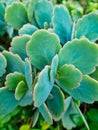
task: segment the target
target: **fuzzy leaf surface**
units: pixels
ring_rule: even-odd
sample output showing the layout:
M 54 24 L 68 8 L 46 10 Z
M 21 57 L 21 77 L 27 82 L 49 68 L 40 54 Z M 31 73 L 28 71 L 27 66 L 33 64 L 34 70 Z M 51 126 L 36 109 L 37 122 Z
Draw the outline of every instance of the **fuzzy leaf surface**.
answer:
M 72 22 L 70 15 L 68 11 L 64 6 L 60 5 L 61 6 L 56 6 L 54 10 L 53 22 L 54 32 L 59 36 L 60 40 L 60 42 L 64 45 L 67 41 L 71 40 L 72 30 L 72 25 L 73 27 Z
M 5 115 L 6 115 L 11 112 L 17 107 L 18 103 L 19 102 L 15 99 L 14 94 L 14 93 L 7 90 L 7 88 L 3 87 L 4 88 L 0 88 L 0 117 L 4 116 Z
M 10 51 L 14 53 L 14 54 L 18 54 L 23 60 L 27 57 L 26 50 L 26 46 L 27 42 L 31 39 L 30 38 L 28 35 L 24 35 L 22 36 L 18 36 L 14 38 L 13 39 L 11 43 L 11 46 Z
M 52 90 L 51 93 L 51 97 L 47 99 L 47 105 L 50 112 L 52 116 L 55 120 L 59 120 L 61 117 L 65 109 L 64 96 L 62 92 L 59 87 L 55 85 Z
M 82 74 L 77 68 L 76 69 L 74 65 L 68 64 L 63 65 L 58 71 L 57 78 L 57 79 L 63 86 L 69 89 L 73 89 L 74 88 L 79 87 L 80 83 L 82 79 Z
M 25 34 L 31 35 L 36 31 L 39 29 L 35 26 L 28 23 L 28 24 L 23 25 L 23 27 L 21 27 L 19 31 L 19 35 L 21 36 Z
M 13 52 L 3 51 L 3 54 L 7 60 L 7 69 L 8 73 L 11 72 L 9 73 L 14 72 L 16 71 L 21 73 L 24 74 L 24 69 L 25 71 L 24 67 L 24 63 L 20 57 L 16 54 L 11 53 Z
M 48 24 L 49 25 L 50 25 L 53 12 L 53 7 L 52 2 L 45 0 L 40 0 L 35 6 L 34 12 L 35 14 L 35 18 L 40 28 L 44 28 L 44 23 L 47 22 Z
M 20 100 L 26 93 L 28 89 L 26 83 L 24 81 L 20 81 L 17 86 L 15 90 L 15 98 L 18 100 Z
M 52 124 L 52 117 L 49 111 L 47 106 L 45 105 L 47 104 L 43 104 L 38 108 L 44 119 L 50 124 Z
M 84 74 L 89 74 L 93 72 L 95 68 L 98 64 L 98 46 L 95 44 L 91 42 L 86 39 L 82 39 L 78 40 L 79 39 L 75 39 L 71 41 L 64 45 L 64 47 L 60 50 L 59 55 L 59 67 L 63 66 L 65 64 L 72 64 L 77 68 Z
M 8 6 L 8 8 L 6 10 L 5 14 L 5 18 L 6 22 L 14 28 L 17 29 L 21 28 L 22 26 L 28 22 L 27 15 L 27 11 L 25 7 L 22 3 L 18 2 L 14 2 L 12 5 Z
M 42 69 L 43 69 L 45 65 L 50 65 L 53 57 L 58 53 L 61 47 L 59 41 L 58 37 L 53 33 L 49 33 L 49 32 L 45 30 L 41 30 L 39 31 L 38 31 L 33 34 L 31 39 L 29 43 L 28 41 L 27 48 L 27 54 L 30 59 L 30 60 L 32 64 L 33 65 L 37 68 L 41 70 Z
M 25 81 L 25 79 L 24 75 L 20 74 L 22 73 L 15 72 L 13 73 L 11 73 L 7 75 L 5 84 L 8 89 L 11 90 L 15 90 L 19 82 L 24 81 Z
M 91 41 L 96 41 L 98 38 L 98 27 L 97 29 L 98 23 L 98 12 L 95 12 L 91 13 L 87 15 L 83 16 L 83 18 L 79 19 L 76 25 L 75 30 L 75 36 L 76 38 L 80 38 L 85 36 L 86 37 Z
M 49 79 L 50 77 L 49 78 L 50 67 L 49 66 L 45 66 L 45 67 L 40 73 L 38 78 L 38 82 L 36 84 L 34 88 L 34 96 L 35 106 L 39 107 L 40 106 L 45 102 L 49 95 L 51 90 L 52 90 L 53 85 L 50 81 Z
M 2 75 L 7 71 L 5 70 L 7 66 L 7 62 L 5 57 L 0 53 L 0 77 L 2 77 Z

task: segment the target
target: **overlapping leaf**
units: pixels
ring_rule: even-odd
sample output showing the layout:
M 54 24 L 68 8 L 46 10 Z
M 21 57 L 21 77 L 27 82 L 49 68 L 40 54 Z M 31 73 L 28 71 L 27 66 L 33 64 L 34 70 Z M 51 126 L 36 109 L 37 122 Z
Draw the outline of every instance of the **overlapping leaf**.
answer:
M 69 42 L 66 44 L 64 46 L 60 51 L 59 54 L 59 67 L 60 67 L 65 64 L 71 64 L 75 65 L 75 67 L 79 69 L 83 74 L 89 74 L 93 72 L 95 68 L 98 64 L 98 46 L 96 44 L 92 43 L 86 39 L 82 39 L 78 40 L 79 39 L 74 39 L 73 41 Z
M 39 76 L 38 81 L 35 86 L 34 89 L 34 93 L 33 94 L 35 95 L 33 95 L 35 103 L 35 104 L 38 108 L 40 106 L 45 102 L 49 95 L 52 89 L 53 85 L 52 81 L 51 83 L 50 81 L 49 77 L 50 78 L 49 76 L 50 68 L 49 66 L 45 66 L 45 68 L 40 72 Z
M 74 88 L 79 87 L 80 83 L 82 79 L 82 73 L 76 68 L 72 65 L 70 63 L 69 65 L 67 64 L 63 65 L 58 71 L 57 76 L 57 80 L 65 87 L 69 89 L 70 89 Z
M 87 15 L 86 15 L 82 18 L 78 20 L 75 28 L 75 37 L 80 38 L 85 36 L 86 37 L 90 40 L 92 41 L 96 41 L 98 38 L 98 27 L 97 29 L 98 23 L 98 13 L 96 12 L 92 12 L 94 13 L 91 13 Z
M 5 15 L 5 19 L 8 24 L 12 26 L 16 29 L 18 29 L 28 22 L 27 13 L 27 11 L 25 7 L 22 3 L 18 2 L 14 2 L 12 5 L 8 6 L 8 8 L 6 10 Z
M 11 43 L 11 46 L 10 51 L 14 53 L 14 54 L 18 54 L 23 60 L 27 57 L 26 50 L 26 46 L 27 42 L 31 39 L 30 38 L 28 35 L 24 35 L 22 36 L 18 36 L 14 38 L 13 39 Z
M 59 87 L 55 85 L 52 90 L 51 93 L 51 94 L 47 101 L 47 105 L 49 110 L 51 114 L 53 119 L 58 120 L 60 119 L 65 110 L 64 96 L 62 92 L 59 88 Z
M 47 104 L 43 104 L 38 108 L 45 120 L 50 124 L 52 124 L 52 117 L 49 111 L 47 106 L 45 105 Z
M 61 5 L 62 6 L 56 6 L 54 10 L 53 23 L 54 31 L 59 37 L 62 44 L 64 44 L 68 41 L 71 40 L 72 32 L 72 25 L 73 27 L 70 15 L 68 11 L 65 7 Z
M 36 31 L 39 29 L 35 26 L 30 24 L 25 24 L 25 26 L 24 24 L 22 28 L 20 28 L 19 33 L 20 37 L 21 36 L 25 34 L 31 35 Z
M 11 72 L 9 73 L 14 72 L 16 71 L 21 73 L 24 74 L 24 69 L 25 71 L 24 67 L 24 63 L 20 57 L 16 54 L 11 53 L 13 52 L 3 51 L 3 54 L 7 60 L 7 69 L 8 73 Z
M 50 25 L 53 12 L 53 7 L 52 2 L 45 0 L 40 0 L 35 6 L 34 12 L 35 14 L 35 18 L 40 28 L 44 28 L 44 23 L 47 22 L 50 27 Z
M 0 77 L 2 77 L 2 75 L 7 71 L 5 70 L 7 66 L 7 62 L 5 57 L 0 53 Z
M 32 37 L 30 41 L 27 45 L 27 54 L 30 59 L 30 60 L 32 64 L 33 65 L 37 68 L 41 70 L 42 69 L 43 69 L 45 65 L 50 65 L 53 58 L 59 51 L 61 47 L 59 41 L 58 37 L 53 33 L 49 33 L 49 32 L 45 30 L 41 30 L 36 32 L 32 35 Z

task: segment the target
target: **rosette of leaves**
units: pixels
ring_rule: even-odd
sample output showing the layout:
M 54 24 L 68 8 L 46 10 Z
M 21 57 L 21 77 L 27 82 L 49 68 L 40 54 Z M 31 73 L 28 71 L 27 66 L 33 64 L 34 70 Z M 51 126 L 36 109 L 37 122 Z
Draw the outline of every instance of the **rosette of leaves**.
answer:
M 5 79 L 4 88 L 3 85 L 0 89 L 0 103 L 1 105 L 0 118 L 5 115 L 13 111 L 18 105 L 20 106 L 24 106 L 31 105 L 33 101 L 32 96 L 32 72 L 30 63 L 28 59 L 25 59 L 25 63 L 16 53 L 16 55 L 12 53 L 7 51 L 2 51 L 4 52 L 0 54 L 0 63 L 1 61 L 0 68 L 0 79 L 1 77 L 1 76 L 5 75 Z
M 93 103 L 94 101 L 98 101 L 98 81 L 96 77 L 97 73 L 98 61 L 98 45 L 90 41 L 96 41 L 98 37 L 98 30 L 96 27 L 98 24 L 97 20 L 98 20 L 98 13 L 92 13 L 85 16 L 81 19 L 77 21 L 76 25 L 73 25 L 71 18 L 68 12 L 64 6 L 55 6 L 52 19 L 53 27 L 51 31 L 51 29 L 45 30 L 47 29 L 36 30 L 31 36 L 23 35 L 24 33 L 20 36 L 13 38 L 11 45 L 10 52 L 4 50 L 1 55 L 0 64 L 1 62 L 0 72 L 1 76 L 6 75 L 5 87 L 0 88 L 0 103 L 2 110 L 0 115 L 4 115 L 12 111 L 17 105 L 21 105 L 26 106 L 22 104 L 30 105 L 33 102 L 28 103 L 30 98 L 34 103 L 33 108 L 36 109 L 34 115 L 33 126 L 35 125 L 39 117 L 39 113 L 41 113 L 43 117 L 48 123 L 52 124 L 54 119 L 56 121 L 62 120 L 64 128 L 71 129 L 77 126 L 77 120 L 82 119 L 86 126 L 88 130 L 90 129 L 84 117 L 79 108 L 80 104 L 76 101 L 88 103 Z M 6 18 L 12 26 L 18 29 L 23 25 L 27 18 L 26 13 L 26 8 L 20 3 L 13 3 L 7 10 L 6 14 Z M 51 21 L 50 12 L 49 17 L 45 14 L 36 12 L 35 17 L 38 25 L 42 28 L 44 27 L 43 20 L 45 19 L 49 26 Z M 16 15 L 13 14 L 10 20 L 10 13 L 13 12 L 13 6 L 17 7 L 18 5 L 19 10 L 25 10 L 25 13 L 21 12 L 23 16 L 23 19 L 17 23 L 15 19 Z M 35 7 L 40 9 L 44 2 L 47 8 L 47 3 L 51 5 L 47 0 L 42 0 L 37 3 Z M 12 101 L 13 103 L 8 110 L 6 109 Z M 33 69 L 34 76 L 33 83 L 32 80 L 32 71 Z M 25 60 L 28 56 L 29 60 Z M 88 39 L 84 38 L 82 37 L 90 38 Z M 48 8 L 45 12 L 47 13 Z M 72 96 L 69 98 L 65 97 Z M 60 19 L 57 17 L 60 16 Z M 85 30 L 86 24 L 87 26 Z

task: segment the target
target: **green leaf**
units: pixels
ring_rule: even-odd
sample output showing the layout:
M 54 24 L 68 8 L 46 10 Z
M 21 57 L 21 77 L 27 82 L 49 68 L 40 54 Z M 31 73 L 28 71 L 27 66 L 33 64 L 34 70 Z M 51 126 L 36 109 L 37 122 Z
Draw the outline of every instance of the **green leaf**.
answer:
M 66 110 L 62 118 L 62 122 L 64 127 L 67 129 L 71 129 L 76 127 L 77 125 L 81 120 L 81 118 L 77 110 L 71 97 L 68 97 L 65 102 L 66 106 Z M 74 121 L 78 120 L 77 121 L 77 122 Z M 76 120 L 76 118 L 77 118 L 77 119 Z M 74 119 L 74 120 L 73 121 L 73 119 Z
M 30 2 L 29 0 L 27 12 L 28 14 L 28 18 L 31 23 L 34 18 L 34 12 L 35 6 L 38 1 L 39 0 L 31 0 Z
M 3 51 L 3 55 L 6 57 L 7 61 L 7 69 L 8 73 L 14 72 L 17 71 L 15 72 L 19 72 L 23 74 L 24 74 L 24 69 L 25 71 L 24 67 L 24 63 L 20 57 L 16 54 L 11 53 L 13 52 Z
M 34 88 L 34 92 L 33 95 L 34 93 L 33 97 L 34 95 L 35 106 L 39 107 L 40 106 L 45 102 L 49 95 L 51 90 L 52 90 L 53 85 L 50 81 L 49 79 L 50 77 L 49 78 L 50 67 L 49 66 L 45 66 L 45 67 L 40 73 L 38 77 L 38 81 L 35 86 Z
M 98 122 L 92 122 L 88 125 L 90 125 L 90 130 L 97 130 L 98 128 Z
M 96 67 L 96 69 L 90 76 L 96 80 L 98 81 L 98 67 Z
M 53 33 L 49 33 L 48 31 L 44 30 L 40 30 L 36 32 L 32 35 L 32 37 L 30 41 L 27 45 L 27 54 L 30 59 L 30 60 L 32 64 L 33 65 L 37 68 L 41 70 L 42 69 L 43 69 L 45 65 L 50 65 L 53 58 L 59 51 L 61 47 L 59 43 L 59 40 L 57 36 Z
M 24 81 L 20 81 L 17 86 L 15 90 L 15 97 L 18 101 L 19 100 L 24 97 L 24 96 L 26 93 L 28 89 Z
M 75 67 L 79 69 L 83 74 L 88 74 L 92 73 L 95 69 L 95 68 L 98 64 L 98 46 L 95 44 L 91 42 L 86 39 L 82 39 L 78 40 L 79 39 L 74 39 L 73 41 L 69 42 L 66 44 L 64 46 L 60 51 L 59 54 L 59 67 L 63 66 L 65 64 L 71 64 L 75 65 Z
M 2 54 L 1 52 L 0 55 L 0 77 L 2 77 L 2 75 L 6 72 L 5 68 L 7 67 L 7 62 L 5 58 Z
M 65 109 L 64 96 L 62 92 L 59 87 L 55 85 L 52 90 L 51 93 L 51 97 L 47 99 L 47 105 L 50 112 L 53 118 L 53 119 L 58 120 L 59 120 L 64 112 Z
M 58 60 L 58 55 L 55 55 L 53 59 L 52 60 L 50 73 L 50 78 L 51 82 L 54 82 L 56 75 L 58 66 L 59 58 Z
M 4 21 L 5 8 L 4 4 L 1 2 L 0 3 L 0 20 Z M 0 31 L 1 31 L 1 30 L 0 29 Z
M 33 79 L 32 74 L 32 69 L 29 59 L 26 58 L 25 61 L 25 77 L 27 85 L 29 90 L 32 90 L 32 84 L 33 80 L 32 82 Z
M 3 87 L 1 88 L 0 89 L 0 117 L 4 116 L 5 115 L 6 115 L 11 112 L 17 107 L 18 103 L 19 102 L 15 99 L 14 95 L 15 94 L 7 90 L 7 88 Z
M 68 41 L 71 40 L 72 30 L 72 25 L 73 27 L 72 22 L 70 15 L 68 11 L 64 6 L 60 5 L 61 6 L 56 6 L 54 11 L 53 22 L 54 31 L 59 37 L 62 44 L 64 44 Z
M 39 110 L 37 109 L 34 114 L 32 125 L 32 127 L 36 127 L 35 126 L 39 118 Z
M 97 81 L 86 75 L 84 76 L 83 77 L 83 78 L 82 82 L 81 82 L 79 87 L 75 89 L 71 90 L 66 89 L 65 91 L 67 92 L 72 96 L 78 100 L 82 102 L 89 103 L 93 103 L 94 101 L 98 101 L 98 81 Z
M 19 106 L 20 106 L 24 107 L 32 104 L 33 102 L 33 100 L 32 91 L 28 90 L 26 94 L 24 96 L 19 102 Z
M 8 6 L 8 8 L 6 10 L 5 15 L 5 19 L 8 24 L 12 26 L 14 27 L 12 28 L 18 29 L 22 27 L 22 26 L 28 22 L 27 15 L 27 11 L 25 7 L 22 3 L 18 2 L 14 2 L 12 5 Z
M 24 124 L 26 125 L 22 125 L 19 130 L 30 130 L 30 125 L 28 124 Z
M 76 25 L 75 30 L 75 37 L 80 38 L 85 36 L 86 37 L 90 40 L 92 41 L 96 41 L 98 38 L 98 27 L 97 29 L 98 23 L 98 13 L 96 12 L 92 12 L 94 13 L 91 13 L 87 15 L 83 16 L 83 18 L 79 19 Z
M 28 23 L 28 24 L 23 25 L 23 27 L 21 29 L 20 27 L 19 34 L 21 36 L 25 34 L 31 35 L 36 31 L 39 29 L 35 26 Z
M 15 72 L 13 73 L 11 73 L 7 75 L 5 84 L 8 89 L 11 90 L 15 90 L 17 86 L 20 81 L 25 81 L 25 79 L 24 75 L 20 74 L 22 73 Z
M 97 122 L 98 124 L 98 109 L 95 108 L 91 108 L 87 113 L 87 117 L 90 121 L 95 122 Z
M 24 35 L 22 36 L 18 36 L 12 39 L 10 51 L 14 53 L 14 54 L 18 54 L 23 60 L 27 57 L 26 50 L 26 46 L 27 42 L 31 39 L 30 38 L 28 35 Z
M 35 14 L 35 18 L 40 28 L 44 28 L 44 23 L 47 22 L 50 27 L 50 25 L 53 12 L 53 7 L 52 2 L 45 0 L 41 0 L 38 2 L 37 3 L 35 6 L 34 12 Z
M 65 87 L 69 89 L 73 89 L 74 88 L 79 87 L 80 83 L 82 79 L 82 74 L 77 68 L 76 69 L 74 65 L 68 64 L 66 64 L 62 66 L 58 71 L 57 76 L 57 80 Z
M 47 104 L 44 104 L 42 105 L 38 108 L 40 112 L 45 120 L 46 121 L 50 124 L 52 124 L 52 117 L 46 105 Z

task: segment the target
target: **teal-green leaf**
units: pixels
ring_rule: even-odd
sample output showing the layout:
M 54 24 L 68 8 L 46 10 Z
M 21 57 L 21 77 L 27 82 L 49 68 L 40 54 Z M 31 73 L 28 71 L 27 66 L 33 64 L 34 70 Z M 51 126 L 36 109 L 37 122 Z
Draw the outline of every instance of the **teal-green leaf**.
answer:
M 49 111 L 47 106 L 45 105 L 47 104 L 43 104 L 38 108 L 44 119 L 50 124 L 54 123 L 52 121 L 52 117 Z
M 52 60 L 50 73 L 50 78 L 51 82 L 54 82 L 56 75 L 58 66 L 59 58 L 58 60 L 58 55 L 55 55 L 53 59 Z
M 6 76 L 5 87 L 6 85 L 7 89 L 11 90 L 15 90 L 19 82 L 24 81 L 25 81 L 25 79 L 24 75 L 20 74 L 22 73 L 15 72 L 13 73 L 11 73 Z
M 51 93 L 51 97 L 47 99 L 47 106 L 51 114 L 53 119 L 55 120 L 59 120 L 61 118 L 63 113 L 64 113 L 65 109 L 64 96 L 62 92 L 58 86 L 56 85 L 55 85 L 52 90 Z
M 68 97 L 65 102 L 66 106 L 66 109 L 64 114 L 62 118 L 62 122 L 64 127 L 67 129 L 71 129 L 76 127 L 78 125 L 74 122 L 73 118 L 76 118 L 77 115 L 78 121 L 77 119 L 77 123 L 81 117 L 80 116 L 75 106 L 71 97 Z
M 1 2 L 0 3 L 0 20 L 4 21 L 5 8 L 4 4 Z
M 2 75 L 7 71 L 5 70 L 7 66 L 7 62 L 6 59 L 2 54 L 1 52 L 0 55 L 0 77 L 2 77 Z
M 53 58 L 59 51 L 61 47 L 59 41 L 58 37 L 53 33 L 49 33 L 48 31 L 44 30 L 38 30 L 40 31 L 36 31 L 32 36 L 31 40 L 28 42 L 27 47 L 27 54 L 30 59 L 30 60 L 32 64 L 33 65 L 37 68 L 41 70 L 42 69 L 43 69 L 45 65 L 50 65 Z
M 82 102 L 89 103 L 93 103 L 94 101 L 98 101 L 98 81 L 97 81 L 86 75 L 84 77 L 83 75 L 83 79 L 82 82 L 81 82 L 79 87 L 75 89 L 71 90 L 67 90 L 69 89 L 65 90 L 67 92 L 72 96 L 78 100 Z
M 22 3 L 18 2 L 14 2 L 12 5 L 8 6 L 8 8 L 6 10 L 5 15 L 5 19 L 7 23 L 16 29 L 18 29 L 22 27 L 22 26 L 28 22 L 27 13 L 27 11 L 25 7 Z
M 98 30 L 97 25 L 98 27 L 98 12 L 95 12 L 88 14 L 84 16 L 82 17 L 84 18 L 79 19 L 77 22 L 75 29 L 75 36 L 76 38 L 80 38 L 85 36 L 86 37 L 91 41 L 96 41 L 98 38 Z
M 19 106 L 20 106 L 24 107 L 32 104 L 33 102 L 33 100 L 32 91 L 28 90 L 24 96 L 19 102 Z
M 7 71 L 8 73 L 11 72 L 9 73 L 14 72 L 16 71 L 21 73 L 24 74 L 25 68 L 24 67 L 24 63 L 20 57 L 16 54 L 11 53 L 13 52 L 3 51 L 3 54 L 7 60 Z
M 17 86 L 15 90 L 15 96 L 16 100 L 21 100 L 19 99 L 23 98 L 26 93 L 28 89 L 26 83 L 24 81 L 20 81 Z
M 86 39 L 82 39 L 78 40 L 79 39 L 75 39 L 71 41 L 64 45 L 64 47 L 60 50 L 59 55 L 59 67 L 63 66 L 65 64 L 71 64 L 75 65 L 75 67 L 79 69 L 83 74 L 89 74 L 93 72 L 95 68 L 98 64 L 98 46 L 95 44 L 91 42 Z
M 28 23 L 28 24 L 23 25 L 23 27 L 21 27 L 19 31 L 19 35 L 21 36 L 25 34 L 31 35 L 36 31 L 39 29 L 35 26 Z
M 79 87 L 80 83 L 82 79 L 82 74 L 77 68 L 76 69 L 74 65 L 68 64 L 66 64 L 62 66 L 58 71 L 57 76 L 57 80 L 65 87 L 69 89 L 73 89 L 74 88 Z
M 98 81 L 98 67 L 96 67 L 95 71 L 91 74 L 90 75 L 91 77 Z
M 28 18 L 30 22 L 32 22 L 34 18 L 34 12 L 35 6 L 38 1 L 39 0 L 30 0 L 28 4 L 27 12 L 28 14 Z
M 6 115 L 11 112 L 17 107 L 18 103 L 19 102 L 15 99 L 14 94 L 14 93 L 7 90 L 7 88 L 3 87 L 4 88 L 0 88 L 0 117 L 4 116 L 5 115 Z
M 50 79 L 49 75 L 50 71 L 50 67 L 49 66 L 45 66 L 45 67 L 40 73 L 38 77 L 38 81 L 35 86 L 34 89 L 33 98 L 34 96 L 35 106 L 39 107 L 40 106 L 45 102 L 49 95 L 51 90 L 52 90 L 53 84 L 51 83 L 49 77 Z
M 36 127 L 35 126 L 39 118 L 39 110 L 37 109 L 34 113 L 32 124 L 32 127 Z
M 71 40 L 72 32 L 72 25 L 73 27 L 72 22 L 70 15 L 68 11 L 64 6 L 60 5 L 61 6 L 56 6 L 54 10 L 53 22 L 54 32 L 59 36 L 60 40 L 63 45 L 68 41 Z
M 27 85 L 29 90 L 32 90 L 32 84 L 33 80 L 32 82 L 33 79 L 32 74 L 32 69 L 29 59 L 26 58 L 25 61 L 25 77 Z
M 37 3 L 35 6 L 34 12 L 35 16 L 35 18 L 40 28 L 44 28 L 44 23 L 47 22 L 50 27 L 51 20 L 53 13 L 53 6 L 51 1 L 45 0 L 41 0 L 38 2 Z
M 24 35 L 22 36 L 18 36 L 12 39 L 10 50 L 12 52 L 15 54 L 18 54 L 23 60 L 27 57 L 26 50 L 26 45 L 29 40 L 30 40 L 30 37 L 28 35 Z

